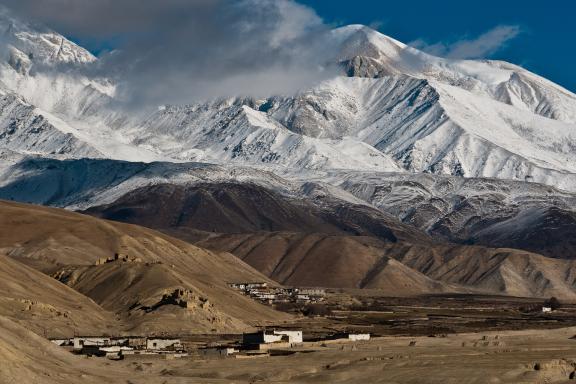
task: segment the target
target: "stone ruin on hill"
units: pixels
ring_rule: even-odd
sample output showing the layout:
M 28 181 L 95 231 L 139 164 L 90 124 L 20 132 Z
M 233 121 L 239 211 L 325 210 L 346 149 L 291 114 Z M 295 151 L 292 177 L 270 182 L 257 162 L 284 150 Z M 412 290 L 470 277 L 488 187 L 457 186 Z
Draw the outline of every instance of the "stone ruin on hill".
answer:
M 98 259 L 95 264 L 96 265 L 103 265 L 109 263 L 115 262 L 136 263 L 140 263 L 144 261 L 140 258 L 136 257 L 125 254 L 119 253 L 115 253 L 113 257 L 103 258 Z

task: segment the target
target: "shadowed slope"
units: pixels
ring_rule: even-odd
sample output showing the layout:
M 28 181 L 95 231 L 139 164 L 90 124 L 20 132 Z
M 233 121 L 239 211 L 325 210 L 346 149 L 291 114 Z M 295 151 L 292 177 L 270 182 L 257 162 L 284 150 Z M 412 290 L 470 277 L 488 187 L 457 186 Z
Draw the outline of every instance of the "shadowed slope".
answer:
M 113 203 L 88 209 L 86 213 L 102 218 L 132 223 L 179 234 L 184 239 L 187 232 L 193 239 L 197 231 L 224 233 L 234 233 L 283 231 L 373 236 L 386 241 L 395 242 L 400 239 L 425 242 L 431 242 L 430 238 L 416 229 L 400 223 L 394 218 L 366 205 L 357 205 L 334 199 L 315 201 L 290 198 L 260 186 L 252 184 L 228 183 L 213 183 L 215 184 L 179 185 L 164 184 L 140 188 L 126 194 Z

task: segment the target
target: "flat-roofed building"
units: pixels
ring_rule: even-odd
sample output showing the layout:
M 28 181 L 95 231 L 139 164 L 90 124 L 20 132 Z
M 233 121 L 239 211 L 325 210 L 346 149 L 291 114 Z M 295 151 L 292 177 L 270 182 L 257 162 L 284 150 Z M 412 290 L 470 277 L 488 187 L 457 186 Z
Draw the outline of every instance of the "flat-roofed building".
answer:
M 182 348 L 182 345 L 180 339 L 166 338 L 148 338 L 146 341 L 146 349 L 151 350 L 162 350 L 170 348 L 171 349 L 178 349 Z
M 354 341 L 366 341 L 370 340 L 370 334 L 368 333 L 349 333 L 348 335 L 348 339 Z
M 112 345 L 111 338 L 107 337 L 73 337 L 73 349 L 76 351 L 80 351 L 86 346 L 108 346 Z
M 243 345 L 257 345 L 261 344 L 282 343 L 295 344 L 303 342 L 303 332 L 294 330 L 274 330 L 272 331 L 264 330 L 259 332 L 251 333 L 245 333 L 243 336 Z

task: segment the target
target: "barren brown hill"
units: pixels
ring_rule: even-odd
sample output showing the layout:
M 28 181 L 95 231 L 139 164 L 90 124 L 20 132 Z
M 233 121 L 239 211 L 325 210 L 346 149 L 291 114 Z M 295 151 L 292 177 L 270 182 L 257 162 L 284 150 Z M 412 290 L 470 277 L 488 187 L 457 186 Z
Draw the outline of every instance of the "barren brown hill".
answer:
M 0 256 L 0 315 L 10 317 L 27 328 L 39 334 L 50 337 L 70 337 L 76 329 L 92 334 L 102 334 L 119 325 L 115 319 L 113 313 L 106 311 L 90 299 L 69 287 L 46 275 L 6 256 Z
M 285 315 L 252 301 L 229 288 L 227 283 L 234 281 L 267 281 L 266 277 L 230 254 L 210 252 L 160 233 L 132 225 L 110 222 L 62 210 L 0 201 L 0 250 L 15 260 L 28 264 L 50 274 L 93 300 L 107 311 L 114 312 L 122 322 L 124 330 L 135 332 L 180 332 L 239 331 L 260 323 L 285 319 Z M 115 254 L 120 254 L 119 260 L 96 265 L 99 260 L 113 258 Z
M 286 197 L 276 192 L 254 184 L 221 183 L 213 184 L 179 185 L 163 184 L 144 187 L 132 191 L 110 204 L 88 209 L 85 213 L 102 218 L 141 225 L 174 234 L 186 240 L 196 240 L 196 231 L 220 233 L 240 233 L 286 231 L 293 232 L 372 236 L 387 241 L 408 240 L 422 242 L 432 242 L 429 237 L 413 227 L 401 223 L 395 218 L 369 206 L 352 204 L 337 200 L 324 200 L 316 204 L 306 200 Z
M 386 256 L 382 246 L 387 243 L 368 237 L 289 233 L 285 232 L 214 236 L 199 243 L 203 246 L 233 253 L 271 278 L 286 285 L 382 289 L 386 294 L 397 295 L 418 294 L 432 292 L 454 292 L 457 288 L 434 281 L 422 274 L 403 265 L 397 261 Z
M 127 371 L 122 381 L 120 378 L 121 372 L 95 359 L 88 359 L 76 356 L 7 318 L 0 316 L 0 384 L 21 383 L 68 384 L 83 382 L 89 384 L 104 383 L 125 383 L 126 379 L 130 377 Z
M 521 250 L 502 248 L 489 248 L 477 246 L 440 246 L 431 247 L 412 246 L 405 250 L 393 249 L 392 256 L 404 264 L 423 273 L 432 278 L 449 283 L 453 283 L 480 289 L 487 292 L 526 297 L 549 297 L 554 296 L 572 301 L 576 300 L 576 261 L 549 258 L 541 255 Z
M 140 188 L 129 193 L 109 205 L 89 209 L 87 213 L 100 217 L 144 225 L 211 249 L 233 253 L 262 273 L 283 284 L 333 287 L 378 288 L 390 295 L 400 295 L 424 293 L 480 291 L 490 293 L 540 297 L 554 295 L 571 299 L 576 298 L 573 276 L 574 263 L 561 260 L 550 260 L 540 255 L 524 251 L 449 244 L 435 241 L 427 235 L 369 206 L 351 204 L 328 198 L 315 202 L 293 199 L 253 184 L 222 183 L 181 186 L 164 184 Z
M 444 245 L 418 245 L 401 242 L 391 243 L 368 237 L 317 234 L 277 233 L 237 235 L 214 235 L 200 242 L 201 246 L 233 253 L 268 276 L 284 284 L 293 285 L 354 288 L 377 288 L 389 295 L 400 295 L 422 293 L 457 292 L 477 292 L 532 297 L 546 297 L 555 296 L 570 300 L 576 300 L 576 262 L 549 258 L 524 251 L 509 249 L 495 249 L 476 246 Z

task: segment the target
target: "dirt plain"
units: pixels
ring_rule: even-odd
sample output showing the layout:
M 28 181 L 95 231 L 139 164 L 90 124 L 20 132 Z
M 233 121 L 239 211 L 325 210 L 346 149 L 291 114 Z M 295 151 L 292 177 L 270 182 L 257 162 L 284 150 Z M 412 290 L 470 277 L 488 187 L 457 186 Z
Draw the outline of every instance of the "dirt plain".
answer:
M 0 336 L 0 383 L 121 383 L 125 384 L 244 383 L 508 383 L 569 383 L 576 374 L 576 305 L 563 303 L 562 308 L 549 315 L 527 310 L 541 305 L 542 300 L 518 298 L 462 295 L 390 298 L 374 296 L 366 292 L 329 294 L 328 307 L 342 305 L 341 309 L 334 308 L 331 315 L 323 317 L 294 316 L 295 320 L 279 322 L 275 327 L 304 329 L 305 343 L 300 347 L 276 350 L 282 355 L 244 358 L 207 359 L 195 353 L 194 348 L 208 343 L 233 344 L 240 340 L 241 334 L 215 335 L 181 335 L 184 344 L 189 347 L 190 356 L 176 359 L 128 356 L 122 361 L 109 361 L 104 358 L 76 356 L 9 320 L 3 320 Z M 341 342 L 323 340 L 326 336 L 344 330 L 370 332 L 373 336 L 369 342 Z
M 53 383 L 75 383 L 79 382 L 140 384 L 153 383 L 179 384 L 190 383 L 465 383 L 569 383 L 574 375 L 576 364 L 576 340 L 570 338 L 576 333 L 576 328 L 563 328 L 554 330 L 503 331 L 476 333 L 454 334 L 443 337 L 416 337 L 400 336 L 375 338 L 368 342 L 342 343 L 318 343 L 297 349 L 297 353 L 288 356 L 258 357 L 243 359 L 232 358 L 212 360 L 203 360 L 193 357 L 173 360 L 132 358 L 119 362 L 109 362 L 100 358 L 87 358 L 70 355 L 54 362 L 43 353 L 42 361 L 36 361 L 36 368 L 42 371 L 41 379 L 27 374 L 22 376 L 20 370 L 10 370 L 10 362 L 0 367 L 0 382 Z M 32 377 L 30 381 L 22 381 L 17 377 Z M 53 351 L 50 345 L 50 353 L 69 353 L 64 351 Z M 7 376 L 11 372 L 18 376 Z M 48 360 L 50 365 L 44 366 Z
M 303 347 L 302 352 L 289 356 L 268 357 L 242 360 L 234 359 L 200 361 L 142 362 L 126 360 L 120 364 L 126 371 L 144 372 L 148 375 L 162 377 L 166 383 L 327 383 L 559 383 L 570 382 L 576 362 L 575 340 L 570 339 L 576 331 L 573 327 L 550 331 L 512 331 L 460 334 L 443 337 L 384 337 L 361 343 L 325 344 L 308 348 L 314 351 L 309 353 Z
M 0 204 L 0 258 L 0 383 L 74 384 L 79 383 L 166 384 L 209 383 L 569 383 L 576 371 L 576 305 L 561 297 L 562 307 L 549 315 L 541 312 L 544 299 L 451 292 L 439 294 L 415 295 L 408 289 L 404 295 L 385 296 L 381 289 L 331 288 L 321 306 L 325 312 L 322 317 L 304 317 L 305 309 L 297 305 L 282 308 L 260 304 L 227 286 L 229 281 L 270 281 L 267 277 L 228 253 L 214 253 L 151 230 L 131 225 L 110 222 L 65 211 L 6 202 Z M 162 334 L 180 337 L 191 354 L 182 358 L 127 356 L 123 362 L 75 355 L 49 341 L 46 337 L 68 337 L 90 332 L 95 335 Z M 207 344 L 232 345 L 240 340 L 241 332 L 265 325 L 270 328 L 303 329 L 305 345 L 276 351 L 270 356 L 206 360 L 194 349 Z M 327 336 L 344 331 L 370 333 L 374 338 L 370 342 L 343 343 L 324 340 Z M 168 293 L 188 291 L 186 307 L 165 298 Z M 127 259 L 107 260 L 117 253 L 125 254 Z

